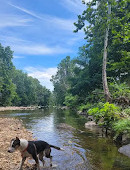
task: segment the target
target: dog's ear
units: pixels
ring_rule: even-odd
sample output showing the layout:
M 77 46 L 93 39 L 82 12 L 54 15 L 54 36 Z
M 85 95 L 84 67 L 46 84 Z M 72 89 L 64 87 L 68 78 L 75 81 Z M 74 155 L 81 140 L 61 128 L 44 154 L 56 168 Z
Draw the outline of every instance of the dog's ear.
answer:
M 17 138 L 16 136 L 16 140 L 19 140 L 18 136 Z

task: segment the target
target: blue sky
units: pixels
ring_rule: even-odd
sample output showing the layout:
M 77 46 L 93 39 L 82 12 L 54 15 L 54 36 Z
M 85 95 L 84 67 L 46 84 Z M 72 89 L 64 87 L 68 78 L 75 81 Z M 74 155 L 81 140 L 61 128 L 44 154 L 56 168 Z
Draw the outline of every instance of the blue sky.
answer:
M 14 57 L 13 62 L 17 69 L 21 69 L 29 75 L 35 78 L 39 79 L 40 83 L 45 86 L 51 90 L 54 89 L 50 81 L 51 76 L 55 74 L 57 70 L 57 66 L 63 58 L 64 58 L 68 55 L 72 57 L 77 56 L 78 50 L 79 47 L 84 44 L 85 40 L 83 39 L 84 35 L 83 30 L 76 34 L 72 32 L 75 28 L 73 24 L 77 19 L 77 15 L 82 13 L 86 6 L 81 3 L 81 0 L 0 0 L 0 43 L 4 46 L 10 46 L 14 53 Z

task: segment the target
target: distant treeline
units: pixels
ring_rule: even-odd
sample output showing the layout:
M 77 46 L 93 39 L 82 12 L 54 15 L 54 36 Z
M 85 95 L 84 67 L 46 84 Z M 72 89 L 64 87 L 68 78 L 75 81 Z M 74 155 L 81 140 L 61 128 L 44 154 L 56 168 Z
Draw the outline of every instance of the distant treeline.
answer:
M 45 106 L 49 104 L 49 100 L 51 92 L 46 88 L 42 86 L 38 80 L 27 75 L 27 73 L 23 73 L 21 70 L 17 70 L 13 64 L 12 60 L 13 58 L 13 53 L 10 48 L 11 47 L 6 47 L 4 48 L 0 43 L 0 106 L 21 106 L 40 105 Z

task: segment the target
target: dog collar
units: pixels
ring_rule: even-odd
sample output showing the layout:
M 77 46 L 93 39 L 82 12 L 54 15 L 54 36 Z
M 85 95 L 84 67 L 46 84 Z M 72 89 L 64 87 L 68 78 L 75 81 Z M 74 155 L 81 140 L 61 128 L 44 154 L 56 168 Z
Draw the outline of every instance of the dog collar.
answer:
M 28 144 L 27 147 L 22 151 L 21 152 L 21 153 L 22 158 L 25 151 L 26 153 L 28 146 Z

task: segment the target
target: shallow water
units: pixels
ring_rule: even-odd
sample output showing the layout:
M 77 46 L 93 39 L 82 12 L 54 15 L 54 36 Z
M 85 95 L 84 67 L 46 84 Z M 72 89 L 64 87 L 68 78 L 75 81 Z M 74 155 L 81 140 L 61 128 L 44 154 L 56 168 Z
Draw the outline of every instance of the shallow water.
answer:
M 54 109 L 43 109 L 45 110 L 25 111 L 17 111 L 1 112 L 0 117 L 14 117 L 22 119 L 24 124 L 27 129 L 33 132 L 33 136 L 38 139 L 46 141 L 51 144 L 61 147 L 65 149 L 65 151 L 59 151 L 52 148 L 53 164 L 56 167 L 51 169 L 62 170 L 92 170 L 90 169 L 99 170 L 130 170 L 130 158 L 118 153 L 118 149 L 111 139 L 104 137 L 97 133 L 92 132 L 84 128 L 84 124 L 86 121 L 84 118 L 80 117 L 73 112 Z M 72 126 L 77 129 L 84 131 L 84 133 L 80 133 L 78 130 L 73 131 L 69 129 L 61 129 L 56 127 L 61 123 L 65 123 Z M 49 161 L 47 158 L 45 167 L 49 167 Z

